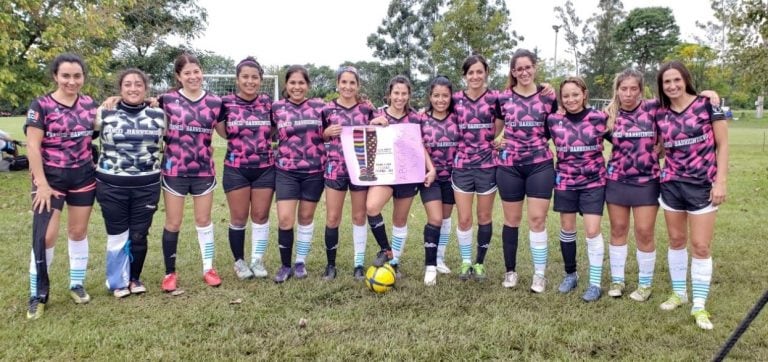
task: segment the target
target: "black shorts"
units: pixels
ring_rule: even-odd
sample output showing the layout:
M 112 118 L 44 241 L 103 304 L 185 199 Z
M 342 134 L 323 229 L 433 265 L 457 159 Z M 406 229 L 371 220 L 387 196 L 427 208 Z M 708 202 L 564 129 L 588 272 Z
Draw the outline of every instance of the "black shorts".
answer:
M 352 184 L 349 178 L 340 177 L 334 180 L 329 179 L 325 179 L 324 183 L 326 187 L 334 190 L 341 191 L 367 191 L 369 186 L 361 186 Z
M 253 189 L 266 188 L 275 189 L 275 166 L 270 166 L 262 168 L 237 168 L 228 166 L 224 166 L 222 183 L 225 193 L 238 189 L 246 187 Z
M 593 188 L 577 190 L 554 190 L 554 205 L 553 210 L 557 212 L 566 213 L 578 213 L 582 215 L 587 214 L 603 215 L 605 195 L 605 187 L 601 186 Z
M 162 189 L 173 195 L 183 197 L 189 194 L 193 196 L 202 196 L 212 192 L 215 188 L 217 183 L 214 176 L 192 177 L 164 176 L 162 178 Z
M 710 200 L 711 184 L 698 184 L 676 181 L 662 182 L 659 202 L 664 211 L 677 212 L 686 212 L 690 214 L 704 214 L 717 210 L 717 207 L 712 204 Z
M 463 193 L 475 193 L 479 195 L 485 195 L 493 193 L 497 190 L 496 177 L 496 167 L 489 167 L 491 168 L 467 169 L 460 169 L 454 168 L 451 175 L 452 186 L 455 191 Z
M 660 185 L 657 179 L 644 184 L 635 184 L 627 183 L 611 180 L 606 180 L 605 198 L 606 203 L 611 204 L 629 207 L 640 206 L 659 206 Z
M 394 190 L 392 195 L 394 199 L 402 199 L 415 197 L 419 190 L 419 186 L 424 184 L 412 183 L 414 184 L 408 184 L 388 185 Z
M 275 186 L 276 198 L 278 201 L 283 200 L 299 200 L 313 202 L 318 202 L 324 190 L 324 178 L 322 172 L 310 173 L 296 172 L 292 172 L 279 169 L 276 169 Z
M 533 164 L 517 166 L 498 166 L 496 172 L 496 183 L 498 184 L 499 194 L 502 200 L 508 202 L 514 202 L 523 201 L 526 195 L 533 198 L 551 199 L 554 186 L 555 174 L 553 162 L 551 159 L 543 162 Z
M 151 226 L 153 216 L 156 211 L 160 196 L 160 182 L 149 185 L 139 185 L 132 187 L 117 186 L 98 180 L 96 187 L 96 196 L 101 208 L 107 234 L 112 235 L 117 235 L 129 230 L 133 234 L 146 234 Z
M 45 177 L 49 185 L 55 192 L 63 194 L 63 202 L 52 202 L 52 207 L 62 211 L 64 202 L 71 206 L 93 206 L 96 194 L 95 173 L 94 165 L 89 164 L 75 168 L 60 168 L 43 165 Z M 32 191 L 33 196 L 38 188 L 33 180 Z
M 429 187 L 425 187 L 422 183 L 419 187 L 420 195 L 423 204 L 433 201 L 440 201 L 444 204 L 455 205 L 455 200 L 454 191 L 450 180 L 439 180 L 434 182 Z

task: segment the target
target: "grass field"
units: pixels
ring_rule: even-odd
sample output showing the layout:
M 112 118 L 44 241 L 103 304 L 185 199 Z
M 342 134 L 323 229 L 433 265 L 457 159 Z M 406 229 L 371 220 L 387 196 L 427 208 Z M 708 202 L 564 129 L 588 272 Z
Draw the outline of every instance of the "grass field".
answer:
M 697 329 L 686 308 L 664 313 L 658 307 L 671 290 L 666 261 L 667 236 L 661 213 L 657 227 L 658 254 L 653 295 L 647 303 L 604 297 L 596 303 L 586 304 L 579 299 L 586 285 L 587 261 L 583 232 L 579 230 L 579 274 L 583 277 L 577 292 L 562 296 L 556 291 L 563 269 L 557 238 L 559 217 L 551 212 L 548 224 L 550 241 L 547 291 L 539 296 L 528 291 L 532 270 L 526 227 L 522 226 L 518 265 L 521 280 L 517 290 L 502 289 L 503 267 L 500 237 L 502 222 L 500 204 L 496 205 L 494 236 L 486 265 L 490 279 L 483 283 L 458 281 L 456 275 L 440 276 L 436 287 L 428 288 L 422 284 L 423 260 L 421 232 L 425 217 L 419 202 L 415 202 L 409 222 L 410 232 L 402 267 L 406 275 L 388 295 L 376 296 L 352 279 L 352 253 L 350 220 L 342 221 L 338 280 L 324 283 L 319 277 L 325 264 L 323 238 L 324 208 L 319 206 L 313 249 L 308 260 L 310 278 L 277 285 L 269 280 L 239 282 L 233 275 L 227 239 L 228 211 L 222 190 L 217 190 L 213 211 L 217 244 L 215 263 L 224 282 L 217 290 L 204 286 L 200 277 L 200 254 L 190 213 L 186 215 L 180 238 L 178 268 L 184 295 L 173 298 L 158 291 L 163 269 L 160 241 L 163 221 L 162 204 L 150 233 L 150 248 L 143 277 L 150 290 L 144 296 L 115 300 L 104 287 L 105 232 L 99 209 L 96 205 L 90 226 L 91 255 L 86 286 L 94 300 L 88 305 L 73 305 L 68 296 L 66 233 L 62 229 L 51 273 L 51 298 L 42 319 L 32 322 L 25 320 L 31 228 L 28 173 L 0 173 L 0 360 L 54 359 L 178 360 L 307 359 L 334 360 L 455 360 L 478 359 L 514 360 L 571 359 L 632 360 L 702 360 L 711 358 L 767 287 L 765 231 L 768 220 L 768 151 L 763 144 L 768 121 L 742 120 L 730 124 L 731 151 L 728 200 L 719 212 L 713 250 L 715 269 L 708 306 L 716 328 L 710 332 Z M 733 359 L 768 360 L 768 311 L 763 312 L 731 352 Z M 271 273 L 276 270 L 279 260 L 276 243 L 276 218 L 273 211 L 272 232 L 267 261 Z M 637 275 L 634 248 L 630 248 L 626 275 L 630 290 L 636 286 Z M 0 118 L 0 128 L 20 137 L 22 118 Z M 454 236 L 448 248 L 447 263 L 457 271 L 459 262 L 458 249 Z M 375 242 L 369 235 L 368 262 L 373 257 Z M 609 281 L 607 260 L 603 275 L 604 287 Z M 309 320 L 305 328 L 298 327 L 300 318 Z M 609 232 L 606 216 L 603 223 L 603 235 Z M 215 155 L 218 162 L 223 155 L 220 147 Z

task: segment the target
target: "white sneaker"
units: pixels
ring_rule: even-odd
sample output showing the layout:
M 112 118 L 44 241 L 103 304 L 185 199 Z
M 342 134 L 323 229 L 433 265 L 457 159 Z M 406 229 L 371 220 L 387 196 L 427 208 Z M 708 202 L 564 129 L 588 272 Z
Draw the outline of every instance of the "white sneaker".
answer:
M 536 293 L 540 293 L 544 292 L 546 287 L 547 281 L 545 277 L 537 274 L 534 274 L 530 290 Z
M 425 271 L 424 278 L 424 284 L 427 286 L 432 286 L 436 285 L 437 275 L 438 271 L 436 267 L 434 266 L 427 266 Z
M 517 285 L 518 279 L 518 275 L 516 272 L 512 271 L 510 272 L 506 272 L 505 275 L 504 281 L 502 282 L 502 286 L 506 288 L 513 288 Z
M 445 274 L 450 274 L 451 272 L 450 268 L 447 266 L 443 260 L 438 260 L 437 263 L 436 269 L 438 273 Z
M 233 268 L 238 279 L 243 280 L 254 278 L 254 274 L 243 259 L 238 259 L 234 264 Z
M 265 278 L 269 275 L 265 267 L 261 258 L 254 260 L 253 261 L 250 266 L 250 268 L 254 276 L 258 278 Z

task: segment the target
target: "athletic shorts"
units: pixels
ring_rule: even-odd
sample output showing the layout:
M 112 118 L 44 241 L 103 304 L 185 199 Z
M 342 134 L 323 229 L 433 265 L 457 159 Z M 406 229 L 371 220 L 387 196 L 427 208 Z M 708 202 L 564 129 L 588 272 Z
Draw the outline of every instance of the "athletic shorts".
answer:
M 394 199 L 402 199 L 415 197 L 419 190 L 419 186 L 424 184 L 412 183 L 414 184 L 407 184 L 389 185 L 393 190 L 393 195 L 392 193 Z
M 96 195 L 100 205 L 107 232 L 110 235 L 118 235 L 128 230 L 132 233 L 146 234 L 151 226 L 153 216 L 156 211 L 160 196 L 160 186 L 159 182 L 149 185 L 138 185 L 134 187 L 125 187 L 117 186 L 98 180 L 96 187 Z
M 533 164 L 516 166 L 498 166 L 496 169 L 496 181 L 501 199 L 507 202 L 514 202 L 523 201 L 526 196 L 534 198 L 547 199 L 551 199 L 554 186 L 555 174 L 552 160 L 548 160 L 543 162 Z
M 659 201 L 661 208 L 666 211 L 675 212 L 685 212 L 696 215 L 708 213 L 719 209 L 710 202 L 711 184 L 695 184 L 677 181 L 671 181 L 662 183 Z
M 419 187 L 419 190 L 421 199 L 423 204 L 433 201 L 440 201 L 444 204 L 448 204 L 452 205 L 455 204 L 455 200 L 454 191 L 450 180 L 440 180 L 433 182 L 429 187 L 425 187 L 422 183 Z
M 318 202 L 324 190 L 324 177 L 322 172 L 311 173 L 293 172 L 277 169 L 276 168 L 275 187 L 276 197 L 278 201 L 283 200 L 299 200 L 313 202 Z
M 453 188 L 456 192 L 467 193 L 474 193 L 480 195 L 486 195 L 491 194 L 497 190 L 496 177 L 496 167 L 491 167 L 489 168 L 467 169 L 453 169 L 451 179 Z
M 660 185 L 657 179 L 644 184 L 635 184 L 627 183 L 611 180 L 607 180 L 605 192 L 605 197 L 606 203 L 611 204 L 629 207 L 642 206 L 659 206 Z
M 253 189 L 267 188 L 271 189 L 275 188 L 275 166 L 270 166 L 262 168 L 237 168 L 228 166 L 224 166 L 222 183 L 225 193 L 238 189 L 246 187 Z
M 352 184 L 349 178 L 340 177 L 334 180 L 328 179 L 324 179 L 325 186 L 334 190 L 341 191 L 367 191 L 369 186 L 361 186 Z
M 214 176 L 194 177 L 188 177 L 168 176 L 162 175 L 162 189 L 173 195 L 183 197 L 189 194 L 195 197 L 205 195 L 213 191 L 217 184 L 216 180 Z
M 593 188 L 577 190 L 554 190 L 554 205 L 553 210 L 557 212 L 566 213 L 578 213 L 582 215 L 586 214 L 603 215 L 605 196 L 605 187 L 601 186 Z
M 58 210 L 62 210 L 65 203 L 71 206 L 93 206 L 96 194 L 95 173 L 94 165 L 88 164 L 83 166 L 75 168 L 62 168 L 47 166 L 43 166 L 45 176 L 48 183 L 55 193 L 64 194 L 59 198 L 63 198 L 63 202 L 51 202 L 52 207 Z M 32 194 L 36 194 L 37 186 L 33 180 L 32 187 Z

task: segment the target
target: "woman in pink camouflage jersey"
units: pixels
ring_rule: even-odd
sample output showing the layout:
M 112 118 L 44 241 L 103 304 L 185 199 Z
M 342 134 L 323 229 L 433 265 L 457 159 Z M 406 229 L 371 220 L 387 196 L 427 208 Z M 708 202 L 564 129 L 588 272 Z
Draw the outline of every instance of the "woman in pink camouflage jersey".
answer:
M 65 203 L 67 204 L 67 227 L 70 268 L 70 293 L 75 303 L 82 304 L 91 301 L 83 286 L 87 267 L 89 253 L 87 227 L 95 196 L 95 177 L 91 144 L 97 107 L 91 98 L 79 93 L 85 81 L 87 72 L 83 60 L 75 54 L 62 54 L 55 58 L 51 66 L 51 73 L 57 87 L 55 91 L 38 98 L 31 103 L 24 128 L 27 138 L 27 147 L 32 183 L 33 212 L 32 251 L 29 269 L 30 277 L 30 295 L 27 319 L 37 319 L 42 316 L 48 299 L 49 287 L 48 270 L 53 259 L 55 242 L 58 237 L 60 216 Z
M 690 241 L 692 257 L 691 266 L 691 281 L 693 301 L 691 313 L 698 327 L 707 330 L 712 329 L 713 325 L 705 308 L 713 272 L 711 248 L 718 206 L 726 200 L 728 165 L 728 138 L 727 123 L 723 113 L 718 107 L 712 105 L 708 98 L 696 95 L 690 73 L 683 64 L 677 61 L 672 61 L 661 66 L 657 76 L 657 82 L 660 105 L 656 118 L 660 140 L 665 150 L 665 162 L 661 174 L 661 190 L 660 205 L 664 211 L 669 237 L 668 260 L 673 293 L 660 307 L 664 310 L 672 310 L 688 302 L 687 285 L 688 253 L 686 248 Z
M 263 263 L 263 256 L 266 250 L 269 234 L 269 212 L 275 186 L 274 154 L 272 148 L 272 138 L 275 127 L 271 119 L 272 98 L 260 92 L 263 70 L 260 64 L 252 57 L 247 57 L 236 65 L 236 78 L 237 92 L 222 97 L 222 108 L 216 128 L 218 133 L 227 139 L 227 151 L 225 156 L 222 182 L 230 210 L 229 242 L 234 260 L 234 270 L 237 277 L 242 280 L 257 277 L 267 277 L 267 272 Z M 245 230 L 250 215 L 252 234 L 250 266 L 244 261 Z
M 553 210 L 560 213 L 560 241 L 566 275 L 559 287 L 560 293 L 567 293 L 576 288 L 578 279 L 576 271 L 576 229 L 577 213 L 583 216 L 588 251 L 589 269 L 589 285 L 582 298 L 588 302 L 596 301 L 602 296 L 601 282 L 604 246 L 600 223 L 604 207 L 605 173 L 605 161 L 603 157 L 603 144 L 607 115 L 601 111 L 588 108 L 588 94 L 585 82 L 580 77 L 568 77 L 560 85 L 559 97 L 560 105 L 566 110 L 565 114 L 552 113 L 547 118 L 547 128 L 557 151 L 554 204 Z
M 175 60 L 174 69 L 180 88 L 161 95 L 158 100 L 167 117 L 166 146 L 163 159 L 162 174 L 162 184 L 166 214 L 162 242 L 166 274 L 162 282 L 162 291 L 171 292 L 177 290 L 177 277 L 175 265 L 179 231 L 182 223 L 186 195 L 191 194 L 193 198 L 194 218 L 203 264 L 203 279 L 206 284 L 215 287 L 221 285 L 221 280 L 213 266 L 214 248 L 213 225 L 211 219 L 211 212 L 213 200 L 213 191 L 216 185 L 212 141 L 214 129 L 218 122 L 222 103 L 220 98 L 203 90 L 203 74 L 199 61 L 193 55 L 183 54 Z
M 281 265 L 274 280 L 279 283 L 283 282 L 293 275 L 298 279 L 307 277 L 305 259 L 309 253 L 314 231 L 314 215 L 324 187 L 324 179 L 323 174 L 325 159 L 323 136 L 322 111 L 326 103 L 320 98 L 307 99 L 310 83 L 309 74 L 303 66 L 295 65 L 288 68 L 285 78 L 284 98 L 274 103 L 272 110 L 272 119 L 277 129 L 278 150 L 276 164 L 276 193 L 279 228 L 278 237 Z M 294 238 L 294 226 L 298 220 L 298 228 L 296 238 L 296 261 L 292 270 L 291 261 Z M 335 278 L 335 266 L 326 268 L 325 278 Z M 335 260 L 335 249 L 328 252 Z

